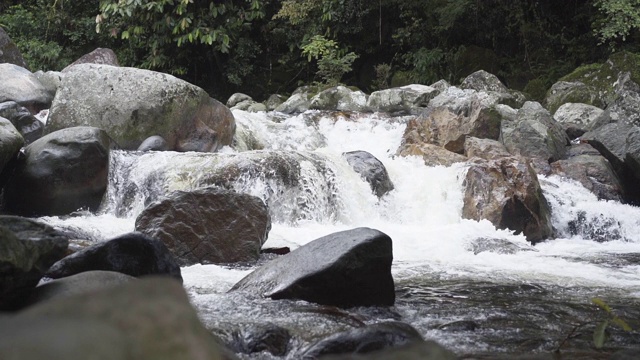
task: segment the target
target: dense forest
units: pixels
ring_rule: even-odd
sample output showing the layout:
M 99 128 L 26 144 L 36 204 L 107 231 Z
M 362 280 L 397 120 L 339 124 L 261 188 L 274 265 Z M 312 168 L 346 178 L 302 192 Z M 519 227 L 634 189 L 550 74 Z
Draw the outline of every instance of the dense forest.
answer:
M 202 0 L 5 0 L 0 5 L 0 24 L 18 45 L 32 70 L 59 70 L 80 56 L 99 47 L 108 47 L 117 52 L 121 65 L 146 68 L 170 73 L 202 87 L 212 95 L 223 99 L 235 92 L 244 92 L 259 100 L 273 93 L 288 93 L 300 85 L 315 82 L 329 84 L 342 83 L 368 91 L 411 83 L 429 84 L 441 78 L 455 84 L 471 72 L 484 69 L 498 76 L 507 86 L 527 92 L 535 99 L 540 97 L 552 83 L 578 66 L 604 60 L 613 50 L 639 51 L 637 30 L 640 24 L 640 0 L 574 0 L 552 1 L 517 0 Z

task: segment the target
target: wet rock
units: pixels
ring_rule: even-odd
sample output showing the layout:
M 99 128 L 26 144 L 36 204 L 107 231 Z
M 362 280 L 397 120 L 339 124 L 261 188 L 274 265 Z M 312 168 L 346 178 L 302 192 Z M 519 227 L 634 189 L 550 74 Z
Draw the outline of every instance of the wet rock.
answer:
M 261 246 L 266 241 L 271 226 L 271 222 L 267 207 L 259 198 L 247 194 L 215 188 L 204 188 L 188 192 L 177 191 L 147 207 L 136 219 L 136 230 L 164 242 L 182 266 L 198 263 L 228 263 L 254 261 L 258 259 Z
M 611 164 L 602 156 L 598 154 L 596 155 L 577 155 L 564 160 L 557 161 L 551 164 L 552 173 L 557 175 L 566 177 L 577 181 L 596 195 L 598 199 L 605 200 L 623 201 L 623 187 Z
M 28 302 L 32 304 L 43 302 L 58 298 L 62 298 L 71 296 L 109 288 L 128 283 L 136 278 L 122 273 L 110 271 L 87 271 L 63 278 L 49 281 L 36 287 L 32 292 Z
M 511 155 L 503 144 L 498 141 L 490 139 L 482 139 L 474 137 L 467 137 L 464 144 L 464 154 L 469 158 L 478 157 L 487 160 L 494 160 L 509 156 Z
M 107 186 L 109 158 L 111 140 L 103 130 L 89 127 L 75 127 L 61 130 L 47 135 L 35 141 L 25 148 L 25 157 L 17 163 L 16 170 L 5 187 L 5 209 L 10 213 L 29 216 L 46 215 L 62 215 L 71 213 L 82 208 L 95 211 L 99 206 Z
M 554 119 L 564 128 L 572 139 L 582 135 L 582 133 L 572 137 L 569 131 L 573 131 L 572 135 L 576 135 L 576 130 L 582 130 L 583 133 L 594 128 L 597 120 L 602 114 L 604 110 L 594 106 L 586 104 L 574 103 L 566 103 L 559 107 L 553 115 Z
M 625 236 L 621 233 L 619 223 L 615 218 L 609 217 L 603 214 L 588 214 L 584 211 L 579 211 L 575 216 L 575 218 L 567 223 L 567 228 L 568 236 L 576 236 L 598 242 L 607 242 L 611 241 L 624 240 Z
M 283 96 L 278 94 L 273 94 L 269 96 L 269 98 L 265 101 L 265 105 L 267 109 L 267 111 L 272 111 L 274 110 L 287 99 Z
M 489 252 L 501 254 L 514 254 L 523 251 L 537 251 L 534 247 L 518 244 L 505 239 L 489 238 L 478 238 L 471 241 L 467 247 L 467 250 L 472 252 L 476 255 L 483 252 Z
M 301 113 L 310 109 L 310 98 L 309 93 L 305 92 L 301 92 L 292 94 L 288 99 L 276 107 L 274 111 L 281 112 L 287 114 Z
M 334 233 L 315 240 L 258 268 L 236 284 L 230 291 L 244 291 L 255 295 L 275 299 L 299 299 L 320 304 L 342 307 L 365 306 L 392 306 L 395 301 L 394 283 L 390 271 L 392 259 L 392 241 L 387 235 L 377 230 L 366 228 L 358 228 L 350 230 Z
M 519 155 L 537 159 L 542 162 L 550 163 L 563 158 L 566 152 L 566 147 L 570 142 L 564 130 L 542 106 L 536 102 L 526 102 L 518 112 L 515 121 L 503 121 L 501 125 L 500 139 L 510 153 L 514 155 Z
M 425 85 L 413 84 L 395 88 L 382 90 L 371 93 L 367 100 L 367 107 L 369 111 L 376 112 L 401 113 L 409 113 L 418 108 L 426 107 L 431 99 L 440 93 L 438 89 Z
M 29 219 L 10 216 L 0 216 L 0 310 L 10 310 L 18 308 L 24 305 L 31 291 L 37 284 L 49 267 L 64 256 L 68 245 L 68 239 L 50 226 Z
M 0 63 L 0 79 L 3 79 L 3 85 L 0 89 L 0 103 L 8 101 L 14 101 L 28 109 L 33 115 L 43 109 L 49 108 L 52 102 L 52 98 L 47 90 L 30 71 L 17 65 L 6 63 Z
M 117 56 L 114 51 L 108 48 L 96 48 L 96 49 L 82 56 L 66 67 L 61 72 L 66 72 L 70 67 L 81 64 L 98 64 L 116 66 L 120 66 L 118 61 Z
M 407 345 L 373 352 L 365 354 L 348 354 L 324 356 L 321 360 L 386 360 L 390 359 L 401 360 L 454 360 L 458 357 L 452 352 L 433 341 L 414 341 Z
M 317 359 L 325 355 L 336 354 L 365 354 L 384 349 L 401 346 L 417 341 L 423 341 L 422 337 L 416 329 L 405 323 L 393 321 L 373 324 L 365 327 L 350 330 L 332 335 L 310 346 L 299 356 L 303 359 Z
M 312 98 L 310 104 L 310 109 L 337 111 L 349 111 L 356 112 L 365 111 L 367 104 L 367 95 L 359 90 L 355 91 L 343 86 L 337 86 L 322 91 Z
M 235 121 L 231 112 L 227 107 L 212 98 L 202 89 L 170 75 L 141 69 L 95 64 L 81 64 L 68 68 L 62 80 L 62 86 L 57 92 L 50 110 L 46 131 L 51 132 L 61 129 L 81 125 L 94 126 L 105 130 L 122 149 L 136 150 L 146 138 L 155 135 L 162 136 L 167 142 L 171 150 L 208 152 L 215 151 L 232 142 L 235 129 Z
M 607 124 L 585 134 L 581 138 L 582 141 L 587 143 L 597 149 L 613 166 L 618 173 L 624 171 L 625 165 L 625 160 L 627 149 L 627 139 L 632 132 L 638 131 L 638 128 L 631 125 L 618 122 Z
M 246 329 L 234 333 L 234 344 L 230 347 L 237 353 L 251 354 L 263 352 L 267 352 L 275 356 L 283 356 L 287 353 L 291 339 L 291 334 L 287 329 L 271 323 L 256 325 L 250 329 Z
M 154 136 L 149 137 L 143 141 L 140 145 L 137 150 L 140 151 L 164 151 L 169 150 L 168 144 L 164 138 L 155 134 Z
M 365 151 L 354 151 L 343 153 L 343 155 L 351 167 L 364 179 L 368 182 L 372 190 L 379 198 L 394 189 L 394 186 L 383 163 L 371 154 Z
M 438 329 L 444 331 L 458 332 L 463 331 L 474 331 L 480 327 L 478 323 L 474 321 L 468 320 L 459 320 L 461 321 L 456 321 L 449 323 L 444 324 L 439 326 Z
M 17 155 L 24 144 L 24 139 L 11 122 L 7 119 L 0 117 L 0 172 L 2 172 L 12 159 L 16 159 Z
M 520 157 L 507 157 L 491 161 L 477 160 L 471 163 L 464 182 L 465 190 L 464 194 L 462 216 L 467 219 L 478 220 L 487 219 L 499 229 L 509 229 L 525 235 L 528 241 L 534 244 L 552 236 L 552 229 L 550 207 L 543 195 L 535 172 L 527 160 Z
M 46 276 L 55 279 L 66 277 L 88 271 L 100 270 L 117 272 L 136 277 L 151 275 L 168 275 L 182 281 L 180 268 L 174 256 L 162 242 L 139 233 L 129 233 L 110 240 L 92 245 L 62 259 L 56 263 L 47 271 Z
M 397 155 L 405 157 L 408 156 L 418 156 L 423 158 L 425 165 L 430 166 L 450 166 L 455 163 L 468 161 L 467 157 L 450 151 L 440 146 L 429 144 L 405 144 L 398 149 Z
M 0 27 L 0 63 L 8 63 L 16 65 L 26 69 L 28 69 L 28 66 L 22 55 L 20 51 L 10 37 L 2 27 Z
M 41 359 L 148 359 L 164 360 L 183 359 L 234 359 L 201 324 L 181 284 L 173 279 L 148 278 L 94 292 L 80 294 L 41 303 L 27 309 L 14 317 L 0 319 L 0 358 Z
M 0 117 L 8 119 L 14 126 L 22 136 L 27 145 L 41 137 L 44 131 L 44 124 L 31 114 L 28 109 L 12 101 L 0 103 Z
M 241 93 L 233 93 L 229 98 L 226 103 L 226 107 L 232 108 L 242 102 L 249 101 L 254 102 L 253 98 L 248 95 Z

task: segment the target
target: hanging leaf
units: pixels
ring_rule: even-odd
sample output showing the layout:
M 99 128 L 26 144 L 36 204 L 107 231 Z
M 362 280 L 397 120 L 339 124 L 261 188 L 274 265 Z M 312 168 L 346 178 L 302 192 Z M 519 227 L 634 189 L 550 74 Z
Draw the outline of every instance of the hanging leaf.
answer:
M 604 321 L 598 324 L 595 329 L 593 335 L 593 341 L 595 348 L 600 349 L 603 347 L 606 340 L 606 329 L 609 323 L 608 319 Z
M 608 304 L 605 303 L 602 299 L 598 298 L 593 298 L 591 299 L 592 303 L 593 303 L 610 314 L 612 313 L 612 309 L 610 308 Z

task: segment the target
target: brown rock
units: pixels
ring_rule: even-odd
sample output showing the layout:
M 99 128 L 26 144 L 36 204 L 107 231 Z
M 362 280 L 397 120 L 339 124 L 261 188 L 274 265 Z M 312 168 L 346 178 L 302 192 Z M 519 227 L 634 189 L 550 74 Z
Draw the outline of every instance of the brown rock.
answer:
M 500 229 L 509 229 L 525 235 L 528 241 L 535 243 L 542 241 L 552 235 L 552 229 L 549 205 L 543 195 L 536 174 L 531 165 L 526 159 L 519 157 L 507 157 L 496 160 L 488 161 L 477 159 L 471 163 L 465 179 L 465 192 L 463 202 L 463 218 L 478 220 L 487 219 Z
M 498 141 L 489 139 L 481 139 L 474 137 L 468 137 L 465 141 L 464 147 L 465 155 L 469 158 L 478 157 L 487 160 L 494 160 L 509 156 L 511 156 L 504 145 Z
M 423 159 L 426 166 L 450 166 L 455 163 L 468 161 L 465 156 L 455 153 L 436 145 L 428 144 L 408 144 L 401 147 L 398 152 L 398 156 L 421 156 Z
M 120 66 L 118 61 L 117 56 L 114 51 L 108 48 L 96 48 L 95 50 L 82 56 L 71 64 L 66 67 L 62 70 L 63 72 L 70 67 L 75 65 L 88 63 L 91 64 L 102 64 L 116 66 Z
M 136 218 L 136 230 L 156 239 L 162 240 L 178 259 L 181 266 L 199 263 L 227 263 L 253 261 L 258 258 L 261 246 L 266 240 L 272 223 L 266 206 L 258 197 L 214 188 L 204 188 L 189 192 L 178 191 L 161 200 L 150 205 Z

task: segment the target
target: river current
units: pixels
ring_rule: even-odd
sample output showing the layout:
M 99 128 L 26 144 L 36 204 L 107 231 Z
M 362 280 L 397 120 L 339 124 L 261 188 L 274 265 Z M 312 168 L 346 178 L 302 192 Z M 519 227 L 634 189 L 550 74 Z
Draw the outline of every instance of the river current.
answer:
M 171 190 L 187 190 L 199 187 L 207 169 L 242 151 L 258 147 L 265 151 L 287 151 L 299 157 L 303 188 L 294 193 L 274 192 L 275 184 L 267 177 L 243 177 L 233 184 L 234 189 L 260 197 L 269 205 L 274 223 L 264 247 L 288 247 L 292 249 L 332 232 L 363 226 L 374 228 L 386 233 L 392 238 L 394 259 L 392 269 L 397 291 L 397 305 L 391 309 L 351 309 L 348 318 L 324 314 L 311 304 L 300 302 L 256 301 L 225 293 L 229 288 L 254 268 L 252 264 L 237 266 L 198 265 L 182 268 L 184 284 L 205 324 L 223 338 L 230 338 L 257 324 L 267 322 L 289 329 L 293 335 L 291 354 L 322 336 L 354 326 L 347 320 L 353 316 L 365 322 L 399 319 L 415 326 L 425 337 L 436 340 L 459 354 L 546 351 L 556 350 L 573 327 L 604 315 L 589 302 L 594 296 L 604 299 L 623 316 L 638 316 L 640 293 L 640 208 L 611 201 L 600 201 L 578 183 L 555 176 L 539 177 L 544 194 L 551 205 L 556 238 L 531 247 L 522 235 L 497 229 L 487 221 L 474 221 L 461 218 L 465 164 L 429 167 L 419 158 L 394 156 L 404 133 L 406 118 L 372 114 L 351 114 L 310 112 L 293 116 L 271 113 L 251 113 L 235 110 L 237 129 L 235 149 L 227 148 L 218 154 L 112 151 L 110 185 L 100 213 L 61 218 L 47 216 L 43 220 L 57 227 L 79 229 L 98 242 L 133 230 L 135 218 L 148 202 Z M 368 151 L 385 164 L 395 188 L 380 200 L 375 196 L 366 182 L 350 168 L 341 153 L 356 150 Z M 616 332 L 612 344 L 622 347 L 640 343 L 637 334 Z M 587 340 L 577 340 L 561 345 L 570 349 L 589 347 Z M 270 358 L 264 354 L 245 355 L 249 358 Z M 316 162 L 324 163 L 320 171 Z M 155 174 L 165 172 L 159 180 Z

